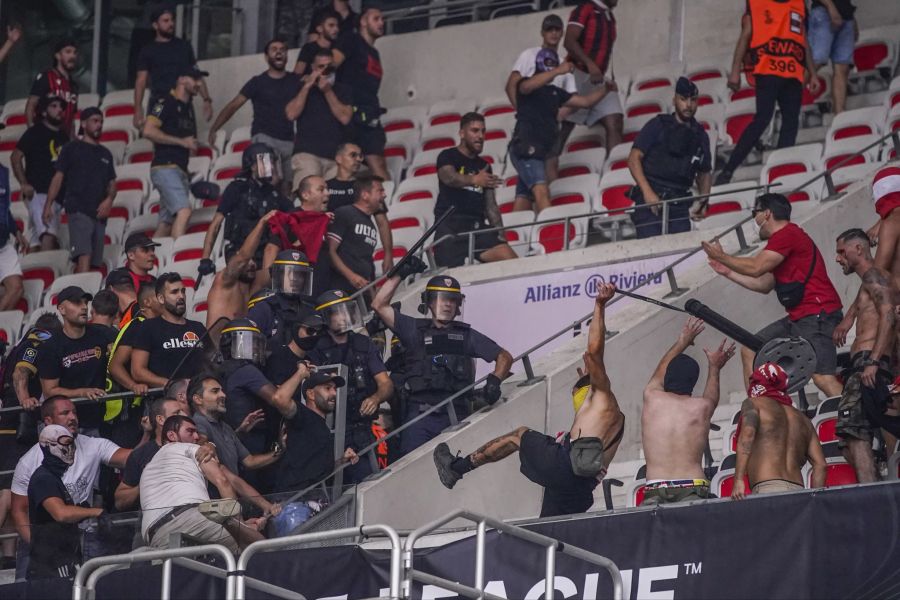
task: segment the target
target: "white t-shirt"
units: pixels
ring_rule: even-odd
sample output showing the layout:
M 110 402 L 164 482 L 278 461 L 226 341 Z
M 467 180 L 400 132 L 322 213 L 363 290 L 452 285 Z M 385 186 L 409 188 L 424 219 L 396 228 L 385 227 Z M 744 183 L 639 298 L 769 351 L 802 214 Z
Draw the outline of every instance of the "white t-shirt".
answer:
M 101 464 L 109 465 L 115 452 L 121 448 L 107 439 L 78 434 L 75 438 L 76 452 L 74 462 L 64 473 L 62 480 L 75 503 L 79 504 L 92 501 L 92 491 L 97 483 Z M 11 492 L 27 497 L 30 479 L 35 470 L 40 466 L 44 458 L 40 445 L 36 444 L 18 461 L 12 480 Z
M 141 508 L 143 513 L 142 522 L 142 536 L 146 537 L 146 532 L 155 521 L 176 507 L 187 504 L 196 504 L 210 500 L 206 480 L 196 459 L 196 455 L 199 445 L 190 443 L 170 442 L 162 447 L 144 469 L 139 482 Z
M 515 62 L 512 71 L 518 71 L 522 77 L 527 78 L 533 76 L 536 71 L 536 58 L 542 47 L 534 47 L 525 50 L 519 56 Z M 573 75 L 571 73 L 555 77 L 552 84 L 570 93 L 576 93 L 576 85 Z

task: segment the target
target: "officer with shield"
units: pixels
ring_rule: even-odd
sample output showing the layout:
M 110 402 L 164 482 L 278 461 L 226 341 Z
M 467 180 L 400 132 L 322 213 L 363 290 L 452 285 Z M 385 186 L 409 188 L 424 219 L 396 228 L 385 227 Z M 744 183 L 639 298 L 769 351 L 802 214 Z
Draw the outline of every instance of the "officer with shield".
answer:
M 372 425 L 378 415 L 378 407 L 393 396 L 394 387 L 381 356 L 381 352 L 371 338 L 356 332 L 364 327 L 362 301 L 360 297 L 353 298 L 342 290 L 329 290 L 318 296 L 316 310 L 325 322 L 325 332 L 307 356 L 316 365 L 335 364 L 345 364 L 348 370 L 347 385 L 347 421 L 345 446 L 358 452 L 375 441 Z M 365 458 L 347 468 L 346 483 L 358 483 L 372 472 L 370 461 Z
M 508 376 L 513 360 L 511 354 L 493 341 L 461 320 L 464 297 L 459 282 L 453 277 L 442 275 L 431 278 L 422 293 L 419 312 L 426 316 L 430 311 L 430 318 L 413 318 L 392 307 L 391 300 L 401 281 L 407 277 L 425 270 L 424 262 L 414 257 L 409 257 L 399 267 L 395 275 L 386 280 L 373 301 L 372 306 L 384 322 L 400 340 L 406 352 L 406 378 L 400 397 L 405 403 L 403 423 L 408 422 L 435 405 L 472 384 L 475 380 L 475 357 L 495 364 L 494 370 L 488 377 L 483 392 L 485 400 L 492 405 L 501 395 L 500 382 Z M 447 409 L 440 409 L 429 414 L 406 430 L 401 437 L 401 452 L 405 454 L 434 438 L 452 424 Z M 464 395 L 453 401 L 453 407 L 459 420 L 468 416 L 470 395 Z

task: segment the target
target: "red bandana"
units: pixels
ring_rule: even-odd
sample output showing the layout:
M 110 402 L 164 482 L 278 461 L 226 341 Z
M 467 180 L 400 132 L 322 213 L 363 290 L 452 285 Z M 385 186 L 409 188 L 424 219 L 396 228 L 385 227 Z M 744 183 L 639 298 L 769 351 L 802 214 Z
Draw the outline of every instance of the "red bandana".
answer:
M 788 376 L 784 369 L 774 363 L 768 362 L 762 365 L 751 374 L 748 395 L 751 398 L 762 397 L 768 397 L 781 403 L 788 406 L 792 406 L 792 401 L 790 397 L 786 392 L 788 381 Z

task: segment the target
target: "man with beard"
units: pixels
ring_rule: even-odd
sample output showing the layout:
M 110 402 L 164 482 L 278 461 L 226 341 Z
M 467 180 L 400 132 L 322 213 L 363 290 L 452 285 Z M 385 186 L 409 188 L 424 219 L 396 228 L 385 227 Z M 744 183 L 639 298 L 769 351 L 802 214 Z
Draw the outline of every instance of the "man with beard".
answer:
M 206 325 L 210 332 L 210 339 L 217 345 L 221 331 L 227 321 L 245 316 L 251 293 L 251 287 L 256 278 L 258 266 L 254 258 L 263 233 L 268 230 L 268 221 L 278 211 L 270 211 L 260 219 L 245 240 L 239 251 L 229 258 L 223 271 L 215 276 L 207 299 L 208 307 Z M 223 316 L 227 319 L 217 323 Z
M 29 225 L 30 237 L 29 244 L 32 250 L 51 250 L 59 247 L 58 240 L 61 206 L 54 206 L 50 226 L 43 225 L 42 216 L 51 180 L 55 172 L 55 165 L 62 147 L 69 141 L 69 136 L 62 130 L 65 101 L 55 96 L 44 96 L 37 102 L 37 113 L 39 120 L 20 137 L 11 156 L 11 165 L 13 173 L 20 184 L 21 198 L 27 203 L 29 210 Z
M 459 129 L 460 142 L 457 146 L 442 151 L 437 158 L 439 193 L 434 211 L 436 220 L 454 206 L 455 213 L 443 221 L 435 233 L 435 239 L 480 229 L 503 226 L 500 212 L 495 200 L 495 188 L 501 185 L 502 179 L 492 173 L 491 166 L 479 156 L 483 148 L 485 133 L 485 119 L 480 113 L 471 112 L 462 116 Z M 476 235 L 474 245 L 475 258 L 482 262 L 492 262 L 517 258 L 516 254 L 497 231 Z M 435 247 L 435 259 L 439 267 L 452 267 L 464 265 L 468 254 L 469 238 L 462 235 Z
M 196 59 L 191 45 L 182 39 L 175 37 L 175 13 L 172 5 L 162 4 L 151 13 L 151 22 L 156 34 L 154 40 L 142 48 L 137 60 L 137 72 L 134 91 L 134 126 L 140 131 L 144 125 L 143 98 L 149 82 L 150 96 L 148 105 L 151 109 L 156 103 L 167 95 L 177 84 L 179 76 L 187 69 L 196 69 Z M 213 116 L 212 101 L 203 78 L 198 78 L 199 92 L 203 99 L 204 116 L 208 122 Z
M 53 220 L 54 203 L 61 200 L 67 214 L 69 230 L 72 261 L 76 263 L 75 272 L 82 273 L 102 266 L 106 224 L 116 193 L 114 160 L 110 151 L 100 143 L 103 124 L 103 115 L 99 108 L 90 107 L 81 111 L 81 128 L 83 135 L 81 139 L 72 141 L 64 146 L 56 163 L 56 172 L 51 180 L 42 215 L 43 224 L 49 228 Z
M 77 114 L 78 86 L 73 79 L 73 75 L 78 63 L 78 51 L 76 42 L 71 39 L 62 39 L 55 45 L 53 54 L 54 60 L 53 68 L 38 74 L 32 86 L 27 102 L 25 112 L 28 125 L 31 126 L 41 118 L 37 105 L 42 97 L 56 97 L 61 99 L 63 103 L 63 110 L 61 120 L 61 130 L 71 138 L 75 135 L 74 123 Z
M 300 48 L 294 68 L 294 73 L 301 76 L 309 74 L 311 65 L 319 49 L 331 50 L 340 33 L 340 14 L 330 8 L 323 8 L 314 15 L 311 25 L 311 33 L 316 33 L 314 40 L 310 35 L 310 40 Z
M 186 307 L 185 286 L 179 274 L 169 272 L 159 276 L 155 287 L 157 298 L 162 306 L 162 314 L 158 317 L 144 321 L 141 325 L 140 335 L 134 340 L 132 356 L 132 377 L 138 383 L 143 383 L 152 388 L 165 386 L 170 379 L 194 376 L 204 368 L 204 347 L 203 340 L 207 331 L 201 323 L 185 318 Z
M 262 73 L 253 77 L 243 86 L 238 94 L 223 108 L 214 121 L 209 131 L 208 140 L 210 146 L 214 145 L 217 131 L 249 100 L 252 104 L 253 114 L 251 129 L 252 141 L 266 144 L 275 151 L 280 161 L 282 182 L 281 189 L 284 194 L 289 194 L 291 179 L 291 158 L 293 150 L 294 124 L 284 115 L 284 108 L 296 93 L 300 86 L 300 76 L 286 70 L 287 54 L 288 48 L 285 42 L 277 38 L 272 40 L 266 45 L 264 53 L 268 69 Z
M 699 220 L 705 216 L 707 198 L 698 202 L 693 214 L 689 214 L 691 200 L 672 203 L 668 206 L 665 230 L 662 220 L 665 209 L 659 205 L 659 201 L 689 196 L 691 186 L 696 182 L 700 196 L 709 193 L 711 186 L 711 155 L 709 138 L 702 126 L 694 119 L 699 91 L 695 83 L 682 76 L 677 82 L 673 99 L 674 113 L 657 115 L 641 129 L 629 154 L 628 165 L 636 184 L 630 191 L 630 197 L 638 206 L 647 205 L 651 207 L 636 209 L 631 216 L 636 227 L 638 239 L 669 233 L 678 233 L 691 231 L 691 218 Z

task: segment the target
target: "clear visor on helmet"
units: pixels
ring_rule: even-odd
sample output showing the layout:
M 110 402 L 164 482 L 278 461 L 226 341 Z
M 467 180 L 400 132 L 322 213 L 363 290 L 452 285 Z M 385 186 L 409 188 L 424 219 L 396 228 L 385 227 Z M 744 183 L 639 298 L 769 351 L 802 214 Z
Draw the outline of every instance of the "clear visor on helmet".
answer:
M 304 295 L 308 296 L 312 294 L 313 284 L 313 273 L 309 267 L 295 264 L 284 264 L 276 262 L 272 266 L 272 287 L 276 293 L 292 295 Z
M 322 308 L 321 312 L 327 326 L 332 332 L 340 334 L 360 329 L 365 325 L 364 320 L 364 310 L 361 296 L 350 300 L 341 302 Z
M 254 170 L 258 179 L 277 181 L 281 181 L 282 177 L 280 162 L 272 153 L 265 152 L 256 154 L 254 158 Z
M 238 330 L 240 331 L 222 332 L 226 335 L 230 336 L 230 354 L 232 359 L 245 360 L 249 360 L 256 364 L 263 364 L 265 360 L 266 350 L 266 341 L 264 336 L 260 332 L 248 330 Z
M 451 321 L 457 318 L 461 319 L 463 312 L 464 296 L 458 292 L 438 291 L 428 291 L 428 308 L 431 310 L 433 317 L 439 321 Z

